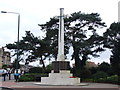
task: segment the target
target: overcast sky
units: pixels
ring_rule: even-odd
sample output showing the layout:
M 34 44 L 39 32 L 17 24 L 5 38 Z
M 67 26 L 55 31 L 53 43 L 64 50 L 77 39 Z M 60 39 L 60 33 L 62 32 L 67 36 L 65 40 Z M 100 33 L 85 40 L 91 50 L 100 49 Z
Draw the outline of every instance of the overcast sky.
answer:
M 0 11 L 2 11 L 15 12 L 20 13 L 20 37 L 24 36 L 26 30 L 30 30 L 36 36 L 42 36 L 43 34 L 40 30 L 40 26 L 39 28 L 38 24 L 43 24 L 48 21 L 49 21 L 50 18 L 54 16 L 59 15 L 59 8 L 64 8 L 64 13 L 66 14 L 70 14 L 76 12 L 81 11 L 85 13 L 99 13 L 104 22 L 105 22 L 108 28 L 110 24 L 118 21 L 118 1 L 120 0 L 0 0 Z M 0 47 L 4 46 L 8 43 L 12 43 L 15 41 L 17 41 L 17 21 L 18 17 L 16 14 L 0 13 Z M 104 61 L 104 60 L 109 62 L 109 54 L 107 53 L 103 53 L 100 58 L 96 58 L 99 59 L 99 63 L 100 62 Z M 95 58 L 95 62 L 98 62 Z M 105 30 L 102 31 L 98 33 L 101 33 Z

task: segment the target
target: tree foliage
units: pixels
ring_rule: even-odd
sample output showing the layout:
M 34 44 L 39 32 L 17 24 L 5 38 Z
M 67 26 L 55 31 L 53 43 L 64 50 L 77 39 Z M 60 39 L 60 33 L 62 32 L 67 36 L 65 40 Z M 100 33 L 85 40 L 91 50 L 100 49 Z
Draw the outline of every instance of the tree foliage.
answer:
M 119 33 L 120 35 L 120 23 L 119 22 L 117 23 L 114 22 L 114 24 L 113 22 L 104 34 L 104 47 L 111 49 L 113 48 L 117 40 L 117 38 L 116 38 Z
M 34 36 L 30 31 L 26 31 L 26 34 L 24 38 L 23 36 L 21 41 L 20 39 L 19 43 L 17 42 L 16 42 L 12 44 L 7 44 L 6 46 L 7 48 L 12 50 L 15 51 L 15 54 L 14 55 L 18 54 L 16 53 L 18 43 L 19 45 L 19 62 L 22 61 L 26 62 L 25 63 L 25 64 L 29 64 L 29 63 L 34 61 L 36 60 L 40 60 L 42 62 L 44 70 L 45 68 L 44 62 L 43 59 L 44 61 L 46 57 L 49 56 L 49 51 L 47 43 L 48 45 L 48 43 L 39 38 Z
M 102 62 L 99 66 L 99 70 L 104 72 L 108 72 L 106 71 L 110 70 L 110 64 L 106 63 L 107 62 Z
M 76 72 L 80 72 L 84 67 L 86 60 L 87 60 L 91 57 L 88 57 L 91 55 L 95 57 L 99 56 L 97 53 L 105 50 L 102 48 L 103 40 L 103 39 L 105 39 L 96 32 L 99 28 L 100 31 L 101 29 L 102 28 L 106 26 L 105 24 L 100 17 L 101 16 L 97 13 L 85 14 L 86 13 L 76 12 L 69 15 L 69 16 L 64 18 L 65 22 L 64 24 L 65 28 L 64 27 L 65 39 L 64 37 L 65 41 L 65 57 L 69 52 L 69 48 L 72 47 L 73 49 L 72 55 L 70 59 L 75 60 L 75 68 Z M 53 57 L 56 59 L 57 59 L 58 43 L 58 38 L 59 22 L 59 18 L 54 17 L 49 19 L 51 20 L 49 21 L 44 24 L 38 24 L 41 28 L 41 30 L 46 32 L 46 37 L 43 37 L 45 38 L 41 40 L 40 38 L 34 36 L 30 31 L 26 31 L 26 36 L 22 38 L 19 43 L 16 42 L 12 44 L 8 44 L 6 45 L 9 49 L 13 49 L 15 52 L 17 49 L 18 44 L 19 46 L 19 56 L 21 57 L 20 61 L 23 60 L 24 56 L 28 56 L 26 57 L 28 58 L 24 59 L 27 65 L 29 62 L 33 62 L 36 58 L 37 59 L 41 60 L 45 68 L 43 60 L 45 60 L 47 56 L 48 57 Z M 15 54 L 16 56 L 16 53 Z
M 117 75 L 120 76 L 120 41 L 119 39 L 118 43 L 115 44 L 113 50 L 112 49 L 112 54 L 110 58 L 110 61 L 112 68 Z
M 116 22 L 112 23 L 105 33 L 104 34 L 105 40 L 104 44 L 105 42 L 104 47 L 111 49 L 112 53 L 112 55 L 110 57 L 110 61 L 112 68 L 113 71 L 120 76 L 120 70 L 119 72 L 120 68 L 120 38 L 117 38 L 119 36 L 120 37 L 120 23 L 119 22 L 115 23 Z
M 65 31 L 65 56 L 68 52 L 70 47 L 74 48 L 73 49 L 72 59 L 76 60 L 75 61 L 75 66 L 77 71 L 78 70 L 82 69 L 85 64 L 86 60 L 87 60 L 89 55 L 95 56 L 99 56 L 96 54 L 101 51 L 104 51 L 102 47 L 101 46 L 103 42 L 103 37 L 98 35 L 95 31 L 106 26 L 105 24 L 100 17 L 98 13 L 95 13 L 87 14 L 79 12 L 74 12 L 76 13 L 72 13 L 69 17 L 64 18 Z M 49 42 L 51 47 L 52 47 L 52 55 L 56 58 L 57 58 L 58 40 L 59 19 L 55 17 L 54 17 L 50 19 L 51 20 L 45 23 L 47 24 L 39 24 L 39 27 L 40 25 L 42 31 L 46 31 L 46 35 L 45 40 Z

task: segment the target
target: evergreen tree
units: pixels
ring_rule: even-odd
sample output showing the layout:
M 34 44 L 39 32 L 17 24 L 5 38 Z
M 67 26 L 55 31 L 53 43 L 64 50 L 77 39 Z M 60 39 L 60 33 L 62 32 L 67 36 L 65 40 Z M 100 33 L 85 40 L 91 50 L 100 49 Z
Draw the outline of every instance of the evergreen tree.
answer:
M 119 22 L 115 23 L 116 22 L 112 23 L 105 33 L 104 34 L 104 39 L 105 37 L 104 42 L 104 47 L 111 49 L 112 53 L 112 55 L 110 57 L 110 61 L 112 68 L 112 69 L 114 72 L 116 74 L 120 76 L 120 38 L 116 38 L 120 35 L 120 23 Z
M 87 14 L 79 12 L 75 12 L 68 17 L 64 18 L 65 22 L 65 55 L 68 53 L 70 47 L 74 48 L 73 49 L 72 59 L 76 60 L 75 61 L 75 67 L 76 73 L 81 71 L 80 70 L 84 67 L 86 60 L 88 60 L 89 57 L 87 56 L 91 55 L 96 57 L 98 52 L 103 51 L 105 51 L 102 49 L 103 37 L 98 35 L 95 30 L 105 27 L 105 23 L 103 22 L 99 16 L 99 14 L 95 13 Z M 46 24 L 39 24 L 39 27 L 40 25 L 42 31 L 46 31 L 46 35 L 45 40 L 49 42 L 49 44 L 52 48 L 51 52 L 55 59 L 57 58 L 58 40 L 59 20 L 58 18 L 54 17 L 52 18 L 51 18 L 49 22 L 46 22 Z M 91 34 L 88 33 L 92 32 L 91 33 Z
M 113 70 L 114 70 L 115 74 L 118 74 L 116 75 L 120 76 L 120 40 L 119 38 L 117 42 L 116 42 L 112 51 L 112 54 L 110 58 L 110 62 Z
M 34 36 L 30 31 L 26 31 L 26 36 L 21 38 L 23 39 L 18 42 L 20 43 L 16 42 L 12 43 L 14 44 L 7 44 L 6 47 L 11 50 L 15 52 L 13 56 L 15 56 L 17 54 L 16 49 L 17 51 L 17 46 L 19 43 L 19 55 L 18 53 L 19 58 L 19 62 L 21 61 L 25 62 L 25 65 L 31 63 L 29 62 L 33 62 L 39 60 L 43 65 L 44 70 L 45 68 L 44 60 L 47 59 L 45 58 L 49 56 L 49 50 L 48 43 L 44 40 L 43 42 L 43 40 L 39 38 Z

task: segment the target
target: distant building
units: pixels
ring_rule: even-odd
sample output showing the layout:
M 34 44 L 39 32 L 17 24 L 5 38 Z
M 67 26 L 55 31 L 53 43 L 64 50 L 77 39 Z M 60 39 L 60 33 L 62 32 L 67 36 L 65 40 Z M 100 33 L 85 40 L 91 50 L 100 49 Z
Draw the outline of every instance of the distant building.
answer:
M 94 67 L 98 67 L 99 66 L 94 63 L 95 62 L 87 61 L 86 61 L 86 63 L 85 67 L 88 68 Z M 76 64 L 72 64 L 73 68 L 75 65 Z
M 11 65 L 11 61 L 10 52 L 4 50 L 3 46 L 1 49 L 0 47 L 0 67 L 1 69 L 3 65 Z
M 87 68 L 96 67 L 99 66 L 94 63 L 95 62 L 88 61 L 86 62 L 86 66 L 85 67 Z
M 27 72 L 28 72 L 30 68 L 33 68 L 33 66 L 29 65 L 25 65 L 21 64 L 20 67 L 21 70 Z

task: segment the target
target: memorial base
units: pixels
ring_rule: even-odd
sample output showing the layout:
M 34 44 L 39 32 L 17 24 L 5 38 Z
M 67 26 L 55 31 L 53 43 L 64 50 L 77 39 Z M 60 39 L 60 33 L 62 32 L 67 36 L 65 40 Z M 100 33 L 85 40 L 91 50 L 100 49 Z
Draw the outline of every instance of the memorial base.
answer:
M 52 66 L 53 70 L 52 70 L 50 74 L 49 72 L 49 77 L 41 77 L 41 84 L 46 85 L 76 85 L 80 84 L 80 78 L 74 78 L 72 72 L 71 74 L 69 69 L 70 69 L 69 61 L 54 61 L 53 63 L 52 61 Z
M 69 70 L 60 70 L 59 73 L 54 73 L 54 72 L 53 70 L 50 74 L 49 72 L 49 77 L 41 77 L 41 84 L 46 85 L 76 85 L 80 84 L 80 78 L 73 78 L 73 76 L 70 72 Z
M 53 61 L 52 64 L 52 68 L 54 72 L 55 73 L 59 73 L 60 70 L 70 70 L 70 65 L 69 61 Z

